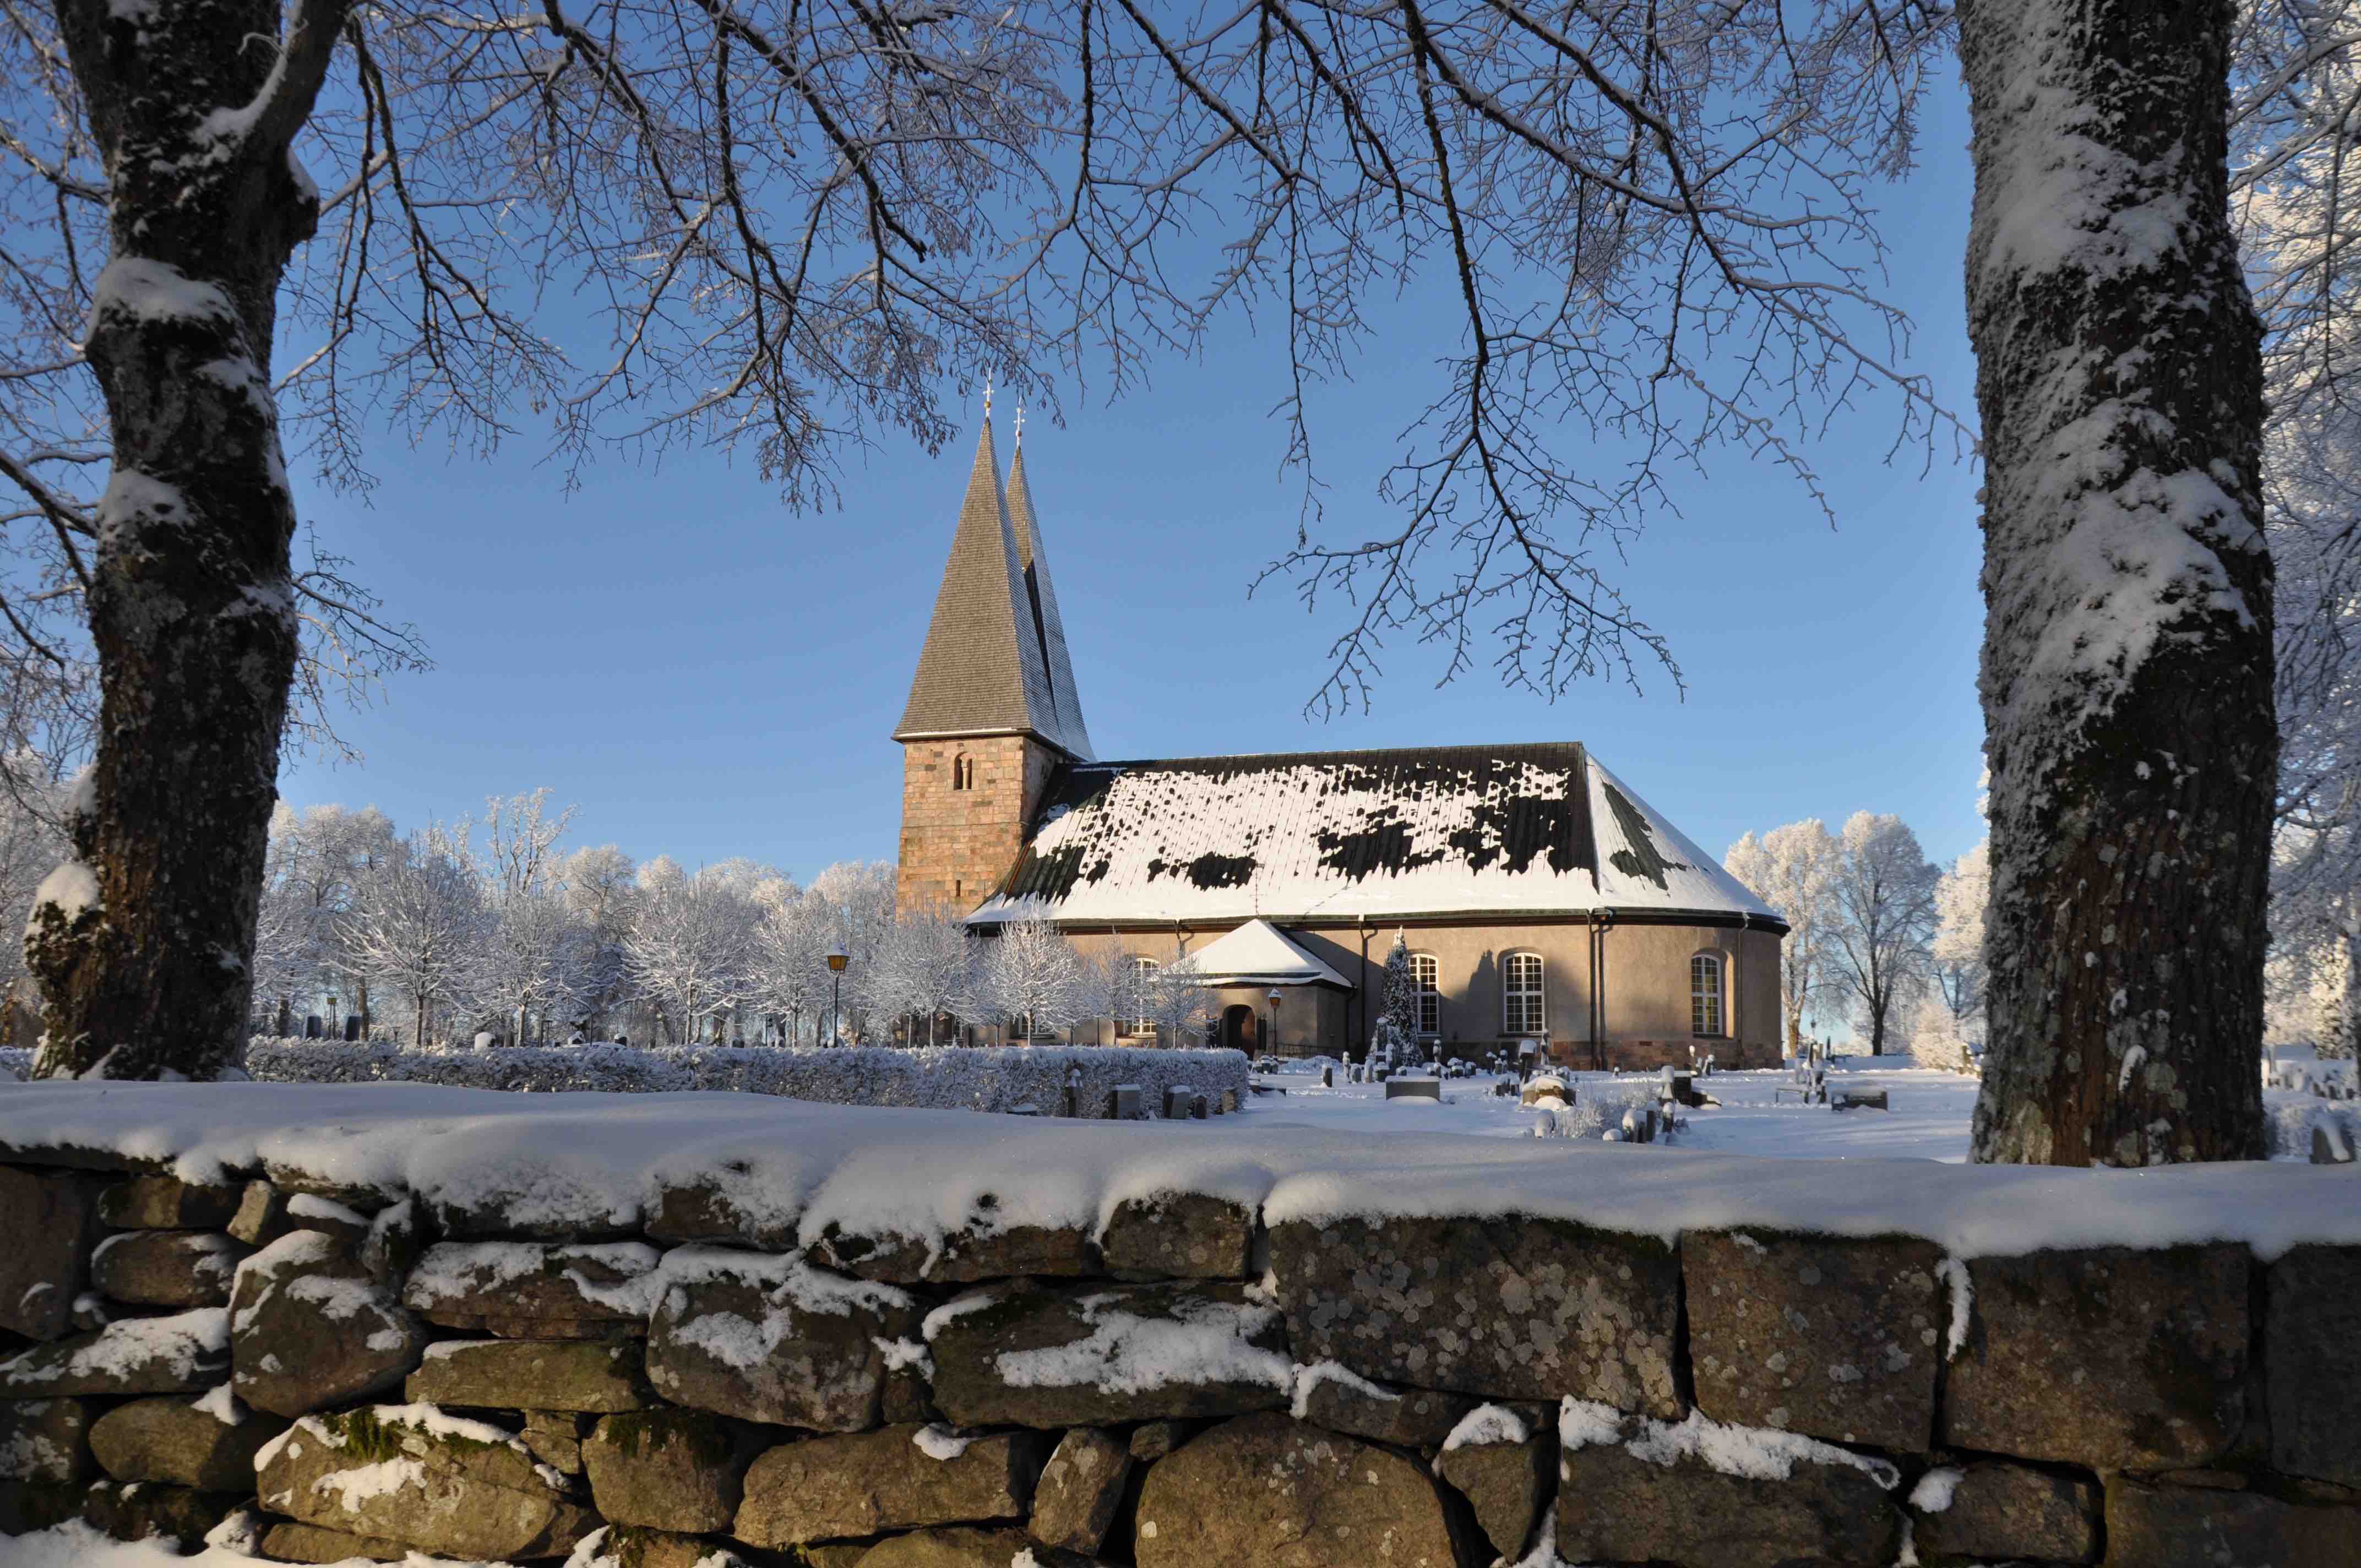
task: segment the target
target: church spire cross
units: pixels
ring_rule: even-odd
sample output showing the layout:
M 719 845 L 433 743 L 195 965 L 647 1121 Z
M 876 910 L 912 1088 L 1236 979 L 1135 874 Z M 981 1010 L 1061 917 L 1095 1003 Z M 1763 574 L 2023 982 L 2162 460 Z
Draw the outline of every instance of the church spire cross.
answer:
M 983 409 L 984 418 L 988 422 L 991 416 L 994 392 L 992 379 L 988 374 L 983 395 Z
M 1025 408 L 1020 400 L 1016 412 L 1014 425 L 1014 445 L 1021 447 L 1022 438 L 1025 418 Z

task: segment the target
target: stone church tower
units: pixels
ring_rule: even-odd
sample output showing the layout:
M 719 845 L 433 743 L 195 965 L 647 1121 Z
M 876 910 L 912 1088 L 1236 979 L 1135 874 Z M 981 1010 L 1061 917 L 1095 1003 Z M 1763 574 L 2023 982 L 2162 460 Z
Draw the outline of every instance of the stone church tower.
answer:
M 905 775 L 897 894 L 904 909 L 940 904 L 966 914 L 996 891 L 1020 856 L 1028 826 L 1053 770 L 1063 762 L 1093 760 L 1059 609 L 1025 476 L 1019 416 L 1018 451 L 1003 492 L 987 400 L 985 419 L 929 629 L 904 714 L 892 737 L 905 747 Z

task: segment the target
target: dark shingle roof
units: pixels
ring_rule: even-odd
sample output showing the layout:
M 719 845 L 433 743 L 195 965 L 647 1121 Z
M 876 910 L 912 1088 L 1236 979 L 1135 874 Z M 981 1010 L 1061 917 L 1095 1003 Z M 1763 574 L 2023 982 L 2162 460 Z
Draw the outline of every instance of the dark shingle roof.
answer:
M 1029 594 L 1035 629 L 1041 644 L 1064 749 L 1077 757 L 1088 759 L 1092 752 L 1060 611 L 1029 490 L 1020 439 L 1012 461 L 1005 493 L 1022 579 Z
M 1017 867 L 976 917 L 991 921 L 1035 911 L 1064 922 L 1386 917 L 1409 915 L 1562 914 L 1611 906 L 1776 919 L 1713 861 L 1598 764 L 1577 742 L 1073 763 L 1053 776 Z
M 1012 521 L 1000 485 L 989 417 L 984 421 L 933 616 L 895 740 L 969 734 L 1031 732 L 1080 758 L 1091 754 L 1075 704 L 1073 724 L 1066 723 L 1056 696 L 1042 634 L 1045 618 L 1037 619 Z M 1034 577 L 1049 607 L 1046 566 L 1034 548 Z

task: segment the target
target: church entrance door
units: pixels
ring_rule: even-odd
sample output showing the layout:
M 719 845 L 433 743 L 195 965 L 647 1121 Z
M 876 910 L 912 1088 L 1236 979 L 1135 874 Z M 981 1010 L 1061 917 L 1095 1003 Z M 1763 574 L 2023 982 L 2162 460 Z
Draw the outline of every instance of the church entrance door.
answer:
M 1226 1008 L 1223 1015 L 1221 1034 L 1222 1046 L 1254 1054 L 1258 1047 L 1259 1032 L 1257 1016 L 1251 1005 L 1238 1004 Z

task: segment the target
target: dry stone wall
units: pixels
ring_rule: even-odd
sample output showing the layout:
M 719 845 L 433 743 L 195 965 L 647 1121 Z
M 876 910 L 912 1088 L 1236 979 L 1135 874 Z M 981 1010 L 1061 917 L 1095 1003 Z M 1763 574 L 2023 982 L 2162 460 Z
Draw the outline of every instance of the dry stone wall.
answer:
M 871 1568 L 1043 1567 L 1477 1568 L 1494 1562 L 1885 1568 L 1898 1562 L 2299 1568 L 2361 1563 L 2361 1247 L 2299 1245 L 2263 1263 L 2245 1245 L 2061 1248 L 1959 1261 L 1925 1240 L 1724 1228 L 1661 1238 L 1519 1214 L 1265 1221 L 1257 1205 L 1188 1190 L 1122 1201 L 1097 1227 L 966 1227 L 954 1246 L 751 1226 L 684 1176 L 630 1234 L 560 1232 L 282 1167 L 212 1181 L 33 1161 L 19 1145 L 0 1193 L 0 1530 L 16 1534 L 75 1516 L 115 1536 L 214 1540 L 269 1561 L 399 1560 L 404 1553 L 631 1568 L 793 1564 Z

